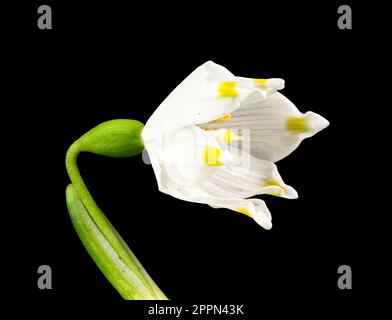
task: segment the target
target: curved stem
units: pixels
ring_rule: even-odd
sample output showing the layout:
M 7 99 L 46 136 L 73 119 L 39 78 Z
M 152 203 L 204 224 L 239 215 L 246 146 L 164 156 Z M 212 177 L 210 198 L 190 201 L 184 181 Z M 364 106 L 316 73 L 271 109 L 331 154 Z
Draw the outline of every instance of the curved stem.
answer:
M 66 168 L 77 195 L 97 228 L 113 250 L 128 268 L 136 275 L 137 279 L 141 282 L 142 286 L 137 285 L 137 288 L 144 288 L 144 289 L 141 295 L 148 299 L 168 299 L 161 291 L 150 277 L 132 252 L 104 214 L 99 208 L 88 190 L 79 172 L 77 165 L 77 157 L 80 152 L 78 141 L 76 141 L 69 149 L 66 156 Z M 129 297 L 125 296 L 124 298 L 132 299 L 134 297 Z M 102 268 L 100 267 L 102 271 L 106 274 Z

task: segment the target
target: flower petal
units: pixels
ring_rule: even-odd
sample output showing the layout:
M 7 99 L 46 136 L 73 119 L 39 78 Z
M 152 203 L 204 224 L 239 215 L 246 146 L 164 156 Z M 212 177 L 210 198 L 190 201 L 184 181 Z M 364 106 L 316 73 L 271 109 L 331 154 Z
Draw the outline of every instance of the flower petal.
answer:
M 284 80 L 280 78 L 260 79 L 237 77 L 237 81 L 238 80 L 241 87 L 252 88 L 251 92 L 256 91 L 264 98 L 268 97 L 269 95 L 273 94 L 279 90 L 283 89 L 285 84 Z M 248 95 L 244 95 L 244 99 L 248 99 Z
M 236 87 L 237 83 L 236 77 L 225 68 L 210 61 L 208 61 L 194 71 L 181 83 L 177 86 L 155 111 L 146 124 L 142 136 L 144 141 L 147 141 L 185 126 L 212 121 L 221 117 L 233 111 L 239 106 L 240 102 L 238 92 Z
M 260 97 L 265 98 L 283 87 L 285 82 L 281 79 L 256 79 L 237 77 L 225 68 L 211 61 L 209 61 L 199 67 L 188 76 L 183 82 L 179 84 L 161 104 L 146 123 L 142 136 L 144 141 L 151 140 L 185 126 L 207 123 L 216 120 L 223 119 L 239 107 L 242 101 L 245 101 L 252 92 L 258 92 Z
M 227 150 L 222 149 L 216 139 L 205 131 L 196 126 L 188 126 L 177 130 L 173 133 L 166 134 L 159 140 L 155 140 L 151 142 L 147 142 L 145 145 L 149 152 L 155 155 L 151 158 L 156 158 L 155 162 L 159 162 L 171 179 L 180 185 L 190 185 L 207 178 L 210 175 L 218 168 L 231 161 L 232 157 L 231 153 Z M 154 171 L 160 174 L 159 168 L 154 167 Z
M 159 162 L 155 162 L 156 157 L 150 155 L 151 162 L 157 164 L 158 168 L 154 167 L 155 174 L 159 173 L 158 183 L 160 191 L 186 201 L 208 204 L 215 208 L 227 208 L 247 215 L 251 217 L 259 224 L 267 229 L 271 229 L 271 216 L 264 202 L 259 199 L 243 199 L 258 194 L 268 194 L 290 198 L 296 198 L 297 194 L 295 190 L 284 183 L 277 170 L 276 165 L 271 162 L 257 159 L 251 156 L 247 155 L 241 154 L 235 163 L 215 167 L 211 170 L 208 166 L 198 167 L 191 166 L 187 167 L 187 163 L 177 164 L 173 167 L 166 159 L 160 158 Z M 251 166 L 247 168 L 245 164 L 250 161 Z M 158 150 L 153 147 L 152 152 Z M 195 172 L 198 176 L 194 177 Z M 249 156 L 249 160 L 245 158 Z
M 294 188 L 284 183 L 279 173 L 275 164 L 269 161 L 261 160 L 244 153 L 237 155 L 232 155 L 238 160 L 225 166 L 220 167 L 205 179 L 198 184 L 200 188 L 212 196 L 220 198 L 248 198 L 257 195 L 266 194 L 290 199 L 294 199 L 298 197 L 297 193 Z
M 196 203 L 207 204 L 214 208 L 226 208 L 246 215 L 252 218 L 265 229 L 271 229 L 272 225 L 271 221 L 272 217 L 265 203 L 260 199 L 249 199 L 229 198 L 225 198 L 213 196 L 199 186 L 195 185 L 184 185 L 180 186 L 168 177 L 164 169 L 161 171 L 166 174 L 165 180 L 169 182 L 166 186 L 161 186 L 160 191 L 182 200 Z
M 272 218 L 270 213 L 264 201 L 257 199 L 229 199 L 207 198 L 206 203 L 215 208 L 226 208 L 246 215 L 254 219 L 259 225 L 268 230 L 272 228 Z
M 258 158 L 276 162 L 288 155 L 297 148 L 301 141 L 313 135 L 328 126 L 329 122 L 318 114 L 311 112 L 303 114 L 297 109 L 293 103 L 284 96 L 278 92 L 271 95 L 265 99 L 259 92 L 253 92 L 245 101 L 241 103 L 241 106 L 230 115 L 230 119 L 224 122 L 211 122 L 200 126 L 204 128 L 215 129 L 225 128 L 234 129 L 241 132 L 242 139 L 241 148 L 245 151 L 250 153 Z

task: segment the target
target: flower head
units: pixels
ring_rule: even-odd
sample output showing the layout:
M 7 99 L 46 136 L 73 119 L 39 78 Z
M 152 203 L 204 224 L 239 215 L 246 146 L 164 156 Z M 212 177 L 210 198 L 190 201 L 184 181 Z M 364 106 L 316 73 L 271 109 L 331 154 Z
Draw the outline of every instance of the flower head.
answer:
M 237 77 L 221 66 L 209 61 L 196 69 L 166 98 L 146 123 L 142 133 L 142 139 L 151 161 L 160 191 L 186 201 L 208 204 L 215 208 L 227 208 L 249 216 L 266 229 L 272 228 L 271 215 L 264 201 L 252 196 L 266 194 L 292 199 L 297 197 L 297 191 L 284 183 L 274 163 L 294 151 L 302 140 L 311 136 L 328 126 L 328 121 L 314 112 L 301 113 L 291 101 L 277 91 L 284 87 L 284 79 L 256 79 Z

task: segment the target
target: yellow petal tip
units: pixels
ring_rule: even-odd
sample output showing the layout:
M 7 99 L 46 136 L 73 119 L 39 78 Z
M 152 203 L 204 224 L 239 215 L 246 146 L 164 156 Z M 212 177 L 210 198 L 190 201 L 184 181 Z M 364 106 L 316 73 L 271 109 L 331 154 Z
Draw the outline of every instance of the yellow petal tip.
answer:
M 309 131 L 308 126 L 308 119 L 304 117 L 291 117 L 286 120 L 286 129 L 291 132 L 296 133 L 304 133 Z
M 252 217 L 252 215 L 250 211 L 248 209 L 244 208 L 236 208 L 236 211 L 243 214 L 248 216 L 251 217 Z

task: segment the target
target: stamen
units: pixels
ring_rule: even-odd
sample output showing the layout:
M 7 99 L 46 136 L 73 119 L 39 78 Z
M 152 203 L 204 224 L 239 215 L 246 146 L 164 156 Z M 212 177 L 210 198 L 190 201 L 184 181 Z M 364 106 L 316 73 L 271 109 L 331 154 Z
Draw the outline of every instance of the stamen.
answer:
M 281 197 L 280 196 L 282 195 L 282 191 L 287 191 L 285 187 L 281 185 L 278 181 L 274 179 L 272 179 L 265 181 L 262 185 L 262 187 L 275 186 L 280 188 L 280 190 L 278 190 L 271 192 L 266 193 L 273 196 Z

